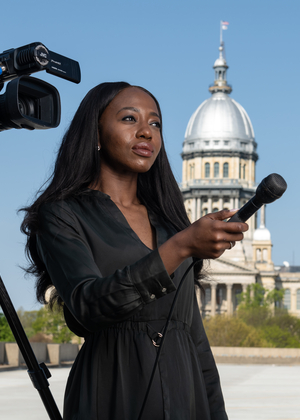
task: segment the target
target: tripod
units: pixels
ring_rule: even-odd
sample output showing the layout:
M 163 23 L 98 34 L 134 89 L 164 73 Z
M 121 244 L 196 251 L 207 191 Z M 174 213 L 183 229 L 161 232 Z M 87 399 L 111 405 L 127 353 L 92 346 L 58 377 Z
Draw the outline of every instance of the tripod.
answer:
M 52 376 L 45 363 L 38 364 L 37 360 L 20 321 L 13 305 L 0 275 L 0 304 L 18 345 L 27 366 L 29 375 L 34 387 L 37 389 L 47 412 L 51 420 L 63 420 L 49 388 L 49 384 L 48 379 Z

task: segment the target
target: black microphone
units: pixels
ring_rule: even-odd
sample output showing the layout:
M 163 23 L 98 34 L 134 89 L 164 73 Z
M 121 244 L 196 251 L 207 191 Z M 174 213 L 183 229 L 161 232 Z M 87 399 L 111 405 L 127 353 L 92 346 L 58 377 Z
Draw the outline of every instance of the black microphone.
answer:
M 271 203 L 281 197 L 287 188 L 287 184 L 283 177 L 278 174 L 274 173 L 264 178 L 258 186 L 255 195 L 241 208 L 238 211 L 235 215 L 228 220 L 228 222 L 246 222 L 262 205 Z

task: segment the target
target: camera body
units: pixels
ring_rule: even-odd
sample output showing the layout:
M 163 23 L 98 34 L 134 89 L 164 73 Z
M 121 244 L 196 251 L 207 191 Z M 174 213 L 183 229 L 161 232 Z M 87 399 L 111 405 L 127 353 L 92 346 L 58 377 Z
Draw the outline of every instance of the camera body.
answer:
M 0 92 L 5 82 L 10 81 L 7 86 L 5 94 L 0 95 L 0 131 L 7 130 L 13 128 L 19 129 L 23 128 L 31 130 L 38 129 L 47 129 L 57 127 L 60 122 L 60 118 L 61 110 L 59 93 L 55 87 L 46 82 L 29 76 L 31 74 L 43 70 L 49 73 L 75 83 L 79 83 L 81 78 L 79 63 L 71 59 L 48 50 L 42 43 L 36 42 L 14 49 L 7 50 L 0 54 Z

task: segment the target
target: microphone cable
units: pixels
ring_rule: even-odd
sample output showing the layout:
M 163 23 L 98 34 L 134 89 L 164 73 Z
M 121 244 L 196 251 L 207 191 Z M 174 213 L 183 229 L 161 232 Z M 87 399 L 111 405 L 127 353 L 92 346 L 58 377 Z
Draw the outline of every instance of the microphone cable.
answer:
M 261 181 L 257 188 L 256 193 L 234 216 L 227 221 L 230 222 L 245 222 L 264 204 L 271 203 L 280 198 L 285 191 L 287 187 L 286 181 L 278 174 L 272 173 Z M 186 270 L 179 284 L 175 294 L 161 338 L 161 342 L 159 347 L 150 379 L 138 420 L 142 420 L 142 415 L 144 410 L 154 377 L 157 366 L 166 335 L 168 327 L 178 296 L 179 292 L 186 277 L 189 272 L 200 259 L 195 259 Z
M 137 420 L 141 420 L 144 410 L 149 394 L 152 384 L 158 363 L 159 359 L 163 346 L 167 332 L 169 323 L 171 319 L 175 306 L 179 293 L 185 279 L 186 279 L 187 275 L 190 271 L 200 260 L 201 259 L 194 259 L 194 260 L 189 266 L 182 277 L 178 286 L 171 306 L 166 323 L 163 330 L 162 337 L 158 350 L 154 364 L 149 382 L 147 389 L 141 409 Z

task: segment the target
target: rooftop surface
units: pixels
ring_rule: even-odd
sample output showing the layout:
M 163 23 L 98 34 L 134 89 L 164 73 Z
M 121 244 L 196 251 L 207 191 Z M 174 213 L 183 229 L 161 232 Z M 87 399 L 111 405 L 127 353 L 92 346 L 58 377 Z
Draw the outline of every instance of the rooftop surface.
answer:
M 300 420 L 300 366 L 254 365 L 242 365 L 218 364 L 229 420 Z M 34 389 L 28 376 L 26 370 L 0 371 L 0 418 L 4 420 L 48 420 L 49 418 L 40 399 L 38 392 Z M 51 391 L 60 410 L 62 410 L 64 388 L 70 368 L 51 368 L 52 377 L 49 381 Z

